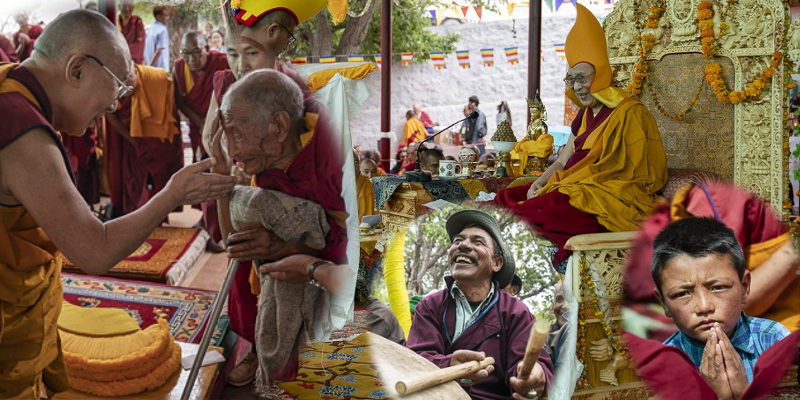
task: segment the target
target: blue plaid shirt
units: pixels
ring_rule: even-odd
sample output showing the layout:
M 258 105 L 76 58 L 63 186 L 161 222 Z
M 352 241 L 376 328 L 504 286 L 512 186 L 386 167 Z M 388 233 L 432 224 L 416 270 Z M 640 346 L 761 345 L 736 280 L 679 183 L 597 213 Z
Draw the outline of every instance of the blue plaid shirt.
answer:
M 778 322 L 756 317 L 749 317 L 742 313 L 733 335 L 730 339 L 731 343 L 742 360 L 747 374 L 748 380 L 752 382 L 754 368 L 759 356 L 774 344 L 790 334 L 789 330 Z M 679 348 L 684 351 L 699 369 L 705 344 L 695 341 L 679 331 L 667 339 L 663 344 Z

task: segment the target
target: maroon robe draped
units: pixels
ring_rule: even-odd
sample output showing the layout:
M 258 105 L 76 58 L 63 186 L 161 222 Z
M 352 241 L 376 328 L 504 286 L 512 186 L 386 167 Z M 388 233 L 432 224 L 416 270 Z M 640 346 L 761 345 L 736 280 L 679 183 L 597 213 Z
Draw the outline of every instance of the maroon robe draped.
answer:
M 0 33 L 0 62 L 18 62 L 18 57 L 15 48 L 11 41 L 6 37 Z
M 75 179 L 69 157 L 59 136 L 51 125 L 52 115 L 52 107 L 41 84 L 25 67 L 17 66 L 9 72 L 6 78 L 16 80 L 28 89 L 38 102 L 38 107 L 30 102 L 20 93 L 12 92 L 0 94 L 0 121 L 4 121 L 0 125 L 0 149 L 10 143 L 19 136 L 36 128 L 43 128 L 53 138 L 61 153 L 67 170 L 74 183 Z
M 665 345 L 655 340 L 643 339 L 626 332 L 624 338 L 631 356 L 637 367 L 637 372 L 661 400 L 683 400 L 688 398 L 702 400 L 713 400 L 717 398 L 712 389 L 700 374 L 695 365 L 684 352 L 675 347 Z M 759 399 L 768 396 L 771 390 L 777 385 L 792 362 L 798 355 L 797 343 L 800 338 L 800 331 L 795 331 L 762 353 L 755 365 L 752 383 L 742 394 L 741 400 Z
M 21 49 L 18 55 L 19 62 L 25 61 L 31 55 L 35 41 L 41 34 L 43 30 L 42 26 L 36 25 L 31 25 L 28 33 L 27 34 L 30 39 L 30 43 Z M 13 38 L 13 43 L 15 48 L 19 47 L 20 44 L 19 39 L 20 31 L 14 33 Z
M 173 174 L 183 167 L 182 142 L 177 134 L 172 143 L 153 138 L 134 138 L 134 145 L 127 141 L 121 134 L 116 132 L 111 124 L 107 124 L 109 179 L 111 201 L 115 208 L 114 213 L 115 217 L 127 214 L 137 209 L 143 205 L 163 189 Z M 129 127 L 131 119 L 131 96 L 123 99 L 116 113 L 124 126 Z
M 554 242 L 558 246 L 558 250 L 554 256 L 553 265 L 557 265 L 569 258 L 569 251 L 565 250 L 564 246 L 571 237 L 582 234 L 604 232 L 608 229 L 598 222 L 596 218 L 576 208 L 569 203 L 569 196 L 556 191 L 527 199 L 527 192 L 532 184 L 499 190 L 494 202 L 498 205 L 513 212 L 529 224 L 541 235 Z M 588 114 L 586 131 L 574 140 L 575 151 L 563 169 L 567 170 L 587 156 L 590 150 L 582 148 L 589 135 L 612 113 L 613 109 L 604 106 L 596 115 Z M 572 124 L 572 135 L 577 135 L 582 123 L 583 115 L 587 109 L 581 109 Z
M 275 177 L 279 181 L 272 183 L 264 181 L 265 188 L 283 191 L 288 194 L 316 201 L 327 210 L 344 210 L 344 202 L 341 196 L 343 159 L 341 159 L 341 142 L 334 141 L 340 137 L 330 135 L 330 127 L 322 128 L 321 122 L 328 120 L 324 113 L 320 117 L 314 137 L 295 159 L 287 172 L 279 171 L 266 171 L 260 175 L 265 180 Z M 252 294 L 249 280 L 251 263 L 242 263 L 234 279 L 229 298 L 229 313 L 231 329 L 249 342 L 255 343 L 255 323 L 258 307 L 258 297 Z M 328 237 L 328 246 L 323 252 L 330 255 L 326 259 L 336 262 L 346 262 L 346 230 L 331 223 L 332 230 Z M 214 95 L 218 105 L 221 104 L 223 96 L 236 79 L 230 70 L 216 72 L 213 79 Z M 304 99 L 311 98 L 311 92 L 297 73 L 277 63 L 277 70 L 287 74 L 295 81 L 304 93 Z M 319 201 L 316 195 L 332 196 L 325 201 Z M 297 182 L 290 181 L 295 178 L 299 178 Z M 304 174 L 300 178 L 295 174 Z M 339 189 L 331 188 L 331 184 Z
M 190 108 L 203 117 L 206 116 L 213 92 L 213 79 L 215 72 L 229 69 L 226 54 L 210 51 L 205 68 L 201 74 L 191 72 L 194 83 L 192 90 L 187 92 L 185 76 L 185 61 L 182 57 L 175 61 L 175 96 L 181 96 Z M 215 243 L 219 243 L 222 239 L 221 231 L 218 220 L 216 201 L 201 203 L 200 208 L 203 214 L 204 225 Z M 195 125 L 189 120 L 190 130 L 189 134 L 192 148 L 193 162 L 199 162 L 198 153 L 202 155 L 202 159 L 207 158 L 207 153 L 203 147 L 201 127 Z
M 132 60 L 137 64 L 144 64 L 144 48 L 146 36 L 146 31 L 142 21 L 138 16 L 132 15 L 127 25 L 123 25 L 121 14 L 118 17 L 118 25 L 122 34 L 125 38 L 128 44 Z
M 77 181 L 78 189 L 85 201 L 91 206 L 100 202 L 99 187 L 100 183 L 98 165 L 96 151 L 97 144 L 96 127 L 91 125 L 86 131 L 83 136 L 77 137 L 65 135 L 61 138 L 69 156 Z

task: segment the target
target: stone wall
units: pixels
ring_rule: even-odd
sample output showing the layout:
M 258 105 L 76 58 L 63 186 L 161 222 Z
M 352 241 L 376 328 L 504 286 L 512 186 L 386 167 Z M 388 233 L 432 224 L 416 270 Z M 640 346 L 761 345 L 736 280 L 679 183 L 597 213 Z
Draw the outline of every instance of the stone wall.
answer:
M 442 34 L 454 32 L 460 36 L 457 46 L 458 50 L 470 50 L 471 69 L 466 70 L 459 67 L 455 54 L 446 55 L 446 69 L 441 71 L 435 69 L 430 61 L 405 67 L 396 62 L 392 66 L 391 129 L 394 133 L 391 148 L 395 149 L 405 121 L 405 113 L 416 102 L 428 113 L 434 122 L 439 122 L 442 128 L 462 118 L 463 107 L 471 95 L 477 95 L 481 101 L 480 108 L 486 115 L 490 135 L 494 133 L 496 126 L 497 105 L 502 101 L 506 101 L 510 107 L 512 115 L 512 125 L 518 139 L 524 137 L 527 114 L 526 106 L 528 53 L 527 48 L 528 20 L 505 21 L 446 25 L 428 28 Z M 553 47 L 553 43 L 563 43 L 574 22 L 574 16 L 553 15 L 542 20 L 542 44 L 545 59 L 541 65 L 542 99 L 548 111 L 548 123 L 551 127 L 563 125 L 564 95 L 563 78 L 566 72 L 566 62 L 558 58 Z M 366 148 L 377 148 L 377 142 L 382 135 L 380 131 L 380 69 L 365 80 L 372 94 L 351 123 L 354 144 L 361 144 Z M 480 48 L 495 48 L 495 66 L 484 68 L 480 55 Z M 518 46 L 520 63 L 509 65 L 505 58 L 504 47 Z M 511 31 L 516 28 L 516 35 Z

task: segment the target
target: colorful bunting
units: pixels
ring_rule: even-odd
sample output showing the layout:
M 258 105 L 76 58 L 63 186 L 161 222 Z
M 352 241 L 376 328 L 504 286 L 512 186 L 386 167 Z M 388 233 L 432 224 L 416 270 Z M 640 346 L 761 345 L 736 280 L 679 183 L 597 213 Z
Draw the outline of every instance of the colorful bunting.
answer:
M 553 0 L 544 0 L 547 5 L 549 11 L 554 12 L 555 12 L 554 8 L 553 7 Z
M 348 55 L 348 62 L 363 62 L 364 60 L 364 58 L 362 54 L 354 54 L 352 55 Z
M 320 63 L 324 64 L 327 63 L 335 63 L 336 61 L 336 59 L 334 55 L 329 55 L 327 56 L 320 56 Z
M 513 2 L 509 2 L 508 4 L 507 2 L 508 15 L 511 16 L 517 4 L 518 3 Z
M 570 0 L 555 0 L 555 10 L 558 11 L 559 7 L 564 3 L 571 3 L 572 5 L 572 1 Z
M 412 52 L 405 52 L 401 54 L 402 61 L 402 65 L 404 66 L 408 66 L 411 64 L 413 57 L 414 53 Z
M 443 51 L 438 51 L 434 52 L 429 52 L 429 54 L 433 63 L 434 67 L 439 70 L 442 70 L 446 68 L 445 61 L 444 59 L 445 55 Z
M 475 11 L 478 16 L 478 19 L 481 20 L 482 18 L 482 6 L 475 6 L 473 7 Z
M 518 53 L 518 49 L 515 45 L 515 47 L 511 47 L 505 48 L 505 53 L 507 60 L 511 65 L 515 65 L 519 60 Z
M 564 43 L 558 43 L 553 45 L 556 53 L 557 55 L 562 61 L 566 59 Z
M 458 60 L 459 66 L 463 68 L 464 69 L 470 69 L 469 52 L 469 50 L 458 50 L 457 49 L 456 54 Z
M 380 52 L 379 54 L 375 54 L 374 57 L 376 63 L 379 69 L 380 67 L 381 69 L 382 59 Z
M 492 48 L 487 48 L 485 49 L 481 49 L 481 58 L 482 56 L 484 66 L 488 66 L 489 67 L 493 66 L 494 62 L 494 49 Z
M 432 26 L 438 26 L 437 15 L 437 10 L 429 10 L 429 12 L 431 15 L 431 20 Z
M 461 11 L 464 17 L 465 19 L 466 17 L 466 15 L 469 9 L 469 7 L 467 6 L 461 6 Z
M 291 60 L 291 64 L 306 64 L 307 62 L 307 58 L 305 57 L 296 57 Z

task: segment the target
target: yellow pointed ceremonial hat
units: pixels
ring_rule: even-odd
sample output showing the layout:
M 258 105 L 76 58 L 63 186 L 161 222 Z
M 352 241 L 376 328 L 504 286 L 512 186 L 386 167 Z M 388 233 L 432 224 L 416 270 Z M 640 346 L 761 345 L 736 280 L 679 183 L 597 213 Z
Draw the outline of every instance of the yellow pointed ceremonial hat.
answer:
M 314 16 L 328 4 L 328 0 L 232 0 L 231 5 L 234 10 L 236 19 L 243 24 L 247 26 L 251 26 L 262 17 L 267 14 L 274 11 L 281 10 L 286 11 L 293 15 L 297 25 L 301 24 Z
M 590 63 L 595 69 L 595 75 L 590 88 L 590 93 L 596 93 L 610 86 L 612 75 L 609 60 L 605 35 L 602 27 L 593 14 L 584 6 L 576 3 L 577 11 L 576 20 L 565 41 L 565 54 L 570 68 L 581 62 Z

